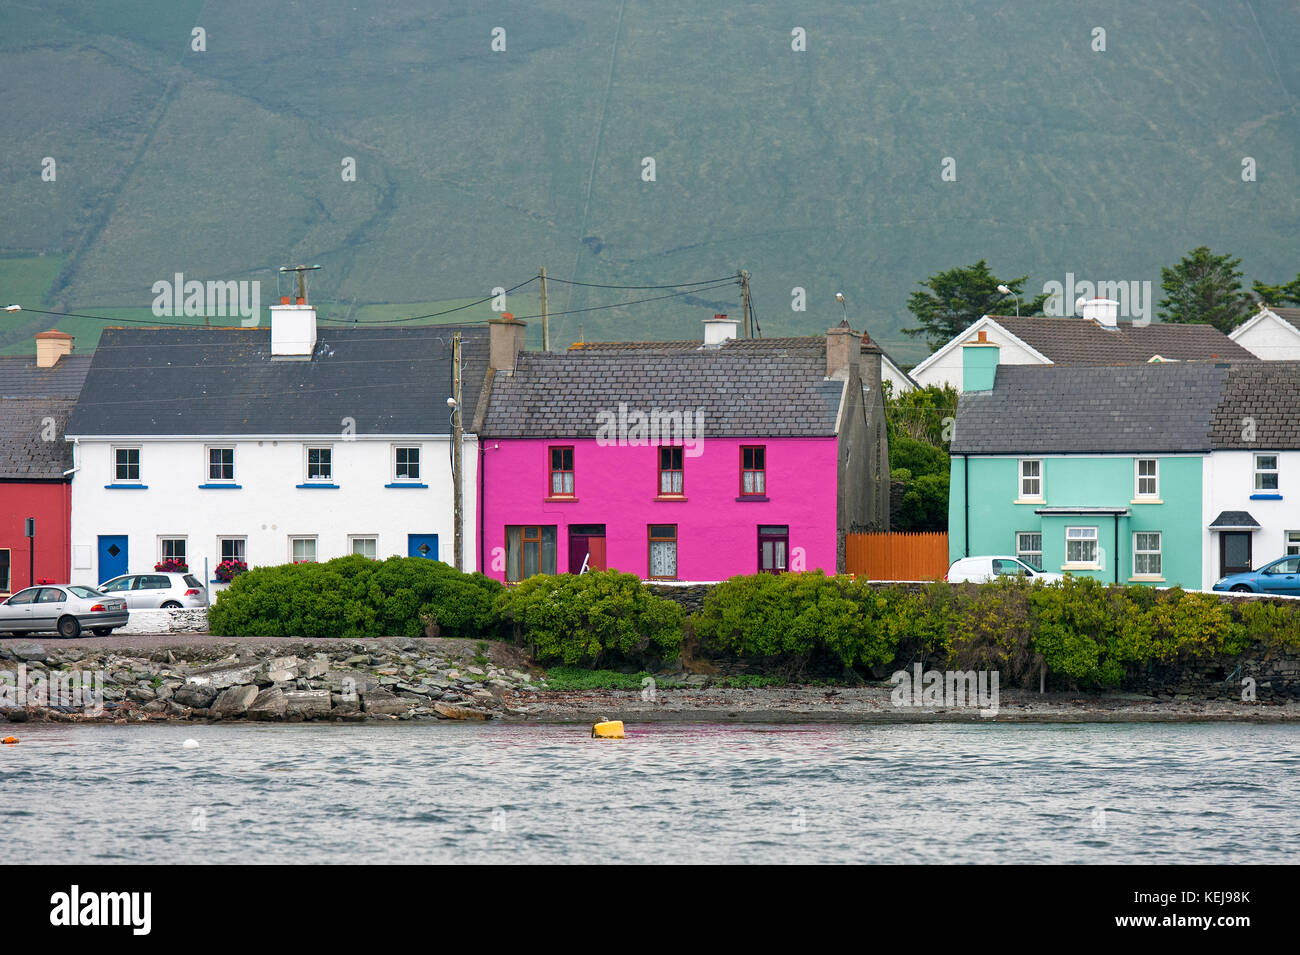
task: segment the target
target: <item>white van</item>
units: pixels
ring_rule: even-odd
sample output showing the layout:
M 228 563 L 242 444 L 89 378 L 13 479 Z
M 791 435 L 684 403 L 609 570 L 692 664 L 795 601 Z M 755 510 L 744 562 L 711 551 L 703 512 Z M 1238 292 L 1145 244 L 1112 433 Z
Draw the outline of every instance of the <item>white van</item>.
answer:
M 1062 580 L 1064 575 L 1036 570 L 1018 558 L 1007 556 L 975 556 L 962 558 L 953 562 L 944 579 L 951 583 L 973 582 L 978 583 L 992 582 L 1000 577 L 1023 577 L 1030 580 L 1042 580 L 1049 583 Z

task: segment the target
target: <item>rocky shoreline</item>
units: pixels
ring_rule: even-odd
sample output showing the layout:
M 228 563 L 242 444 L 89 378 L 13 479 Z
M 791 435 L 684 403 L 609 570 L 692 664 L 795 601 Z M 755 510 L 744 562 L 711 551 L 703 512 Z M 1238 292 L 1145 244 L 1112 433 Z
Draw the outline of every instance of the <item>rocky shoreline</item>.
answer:
M 849 687 L 795 686 L 725 688 L 698 674 L 681 683 L 668 678 L 651 690 L 554 690 L 518 648 L 503 643 L 437 639 L 325 640 L 266 639 L 218 640 L 174 635 L 162 645 L 142 640 L 142 646 L 105 646 L 99 641 L 69 642 L 4 641 L 0 648 L 0 720 L 11 722 L 140 723 L 163 721 L 381 721 L 498 720 L 549 723 L 588 723 L 611 717 L 629 722 L 874 723 L 925 722 L 1167 722 L 1200 721 L 1287 722 L 1300 720 L 1300 702 L 1281 697 L 1246 702 L 1226 697 L 1128 693 L 1078 694 L 1003 690 L 995 713 L 983 713 L 972 707 L 911 707 L 894 705 L 888 684 Z M 72 675 L 95 674 L 94 705 L 66 699 L 67 684 Z M 21 675 L 24 693 L 15 693 Z

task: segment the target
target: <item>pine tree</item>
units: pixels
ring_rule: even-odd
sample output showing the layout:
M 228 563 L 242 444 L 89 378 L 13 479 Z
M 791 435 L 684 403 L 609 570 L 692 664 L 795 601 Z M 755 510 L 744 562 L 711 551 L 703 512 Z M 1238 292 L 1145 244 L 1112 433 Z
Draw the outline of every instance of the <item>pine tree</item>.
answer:
M 1027 276 L 1012 280 L 1000 280 L 991 273 L 985 261 L 981 259 L 972 266 L 940 272 L 919 283 L 926 291 L 912 292 L 907 307 L 917 318 L 920 327 L 902 329 L 905 335 L 925 335 L 932 353 L 1000 304 L 1011 300 L 996 289 L 1003 284 L 1019 295 Z M 1019 309 L 1022 315 L 1038 315 L 1049 296 L 1045 294 L 1029 299 L 1022 298 Z
M 1251 295 L 1241 287 L 1240 259 L 1227 255 L 1217 255 L 1204 245 L 1193 250 L 1175 266 L 1162 268 L 1162 291 L 1166 294 L 1159 304 L 1160 319 L 1171 322 L 1210 324 L 1226 334 L 1251 315 L 1255 309 Z

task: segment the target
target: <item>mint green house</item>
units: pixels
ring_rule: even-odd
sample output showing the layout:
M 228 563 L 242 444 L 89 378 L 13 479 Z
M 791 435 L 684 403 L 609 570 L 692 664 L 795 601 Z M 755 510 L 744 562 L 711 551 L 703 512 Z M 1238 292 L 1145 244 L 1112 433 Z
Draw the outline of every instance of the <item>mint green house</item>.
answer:
M 999 346 L 980 337 L 963 345 L 964 383 L 951 444 L 949 561 L 968 555 L 1015 556 L 1043 571 L 1092 576 L 1102 581 L 1201 588 L 1203 579 L 1203 476 L 1210 449 L 1210 421 L 1229 369 L 1212 362 L 1173 362 L 1118 366 L 1066 366 L 998 365 Z

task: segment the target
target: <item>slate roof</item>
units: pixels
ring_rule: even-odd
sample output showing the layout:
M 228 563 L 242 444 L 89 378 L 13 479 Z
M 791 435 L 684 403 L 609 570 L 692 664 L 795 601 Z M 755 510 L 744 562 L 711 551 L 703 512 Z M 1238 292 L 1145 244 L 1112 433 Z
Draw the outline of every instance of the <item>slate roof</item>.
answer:
M 242 434 L 339 435 L 344 417 L 355 419 L 356 434 L 446 434 L 450 425 L 445 398 L 450 395 L 452 332 L 459 329 L 463 337 L 463 408 L 474 410 L 487 367 L 488 329 L 482 326 L 340 327 L 321 324 L 317 347 L 310 361 L 270 359 L 270 326 L 255 328 L 105 328 L 68 427 L 71 435 L 237 435 Z
M 77 398 L 91 363 L 91 356 L 64 355 L 52 368 L 38 368 L 35 356 L 0 356 L 0 397 L 30 397 L 39 396 Z
M 1142 363 L 1155 356 L 1182 361 L 1196 360 L 1255 361 L 1257 357 L 1211 325 L 1154 322 L 1143 326 L 1120 321 L 1115 329 L 1105 329 L 1090 319 L 1076 318 L 989 316 L 992 320 L 1058 365 L 1096 365 Z
M 1163 453 L 1209 451 L 1211 418 L 1220 401 L 1229 371 L 1227 363 L 1175 362 L 1112 367 L 1000 365 L 991 392 L 966 392 L 960 396 L 951 450 L 953 454 L 1093 453 Z
M 1300 449 L 1300 361 L 1261 361 L 1248 364 L 1234 365 L 1221 400 L 1214 411 L 1211 439 L 1213 448 L 1267 450 Z
M 0 480 L 65 480 L 63 472 L 72 468 L 73 446 L 64 440 L 65 427 L 75 402 L 71 397 L 42 397 L 14 398 L 0 397 Z M 53 440 L 44 439 L 52 434 Z
M 482 433 L 495 437 L 595 437 L 603 411 L 618 414 L 620 402 L 630 410 L 702 412 L 705 436 L 833 436 L 845 382 L 825 379 L 825 347 L 818 338 L 790 340 L 764 339 L 713 349 L 684 349 L 680 343 L 633 343 L 622 348 L 607 342 L 597 348 L 583 347 L 563 353 L 522 353 L 513 376 L 497 375 Z
M 1257 528 L 1261 526 L 1248 511 L 1222 511 L 1208 527 L 1215 528 L 1227 528 L 1231 529 L 1253 527 Z

